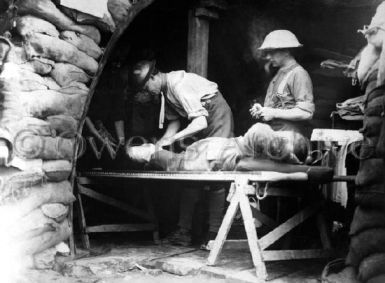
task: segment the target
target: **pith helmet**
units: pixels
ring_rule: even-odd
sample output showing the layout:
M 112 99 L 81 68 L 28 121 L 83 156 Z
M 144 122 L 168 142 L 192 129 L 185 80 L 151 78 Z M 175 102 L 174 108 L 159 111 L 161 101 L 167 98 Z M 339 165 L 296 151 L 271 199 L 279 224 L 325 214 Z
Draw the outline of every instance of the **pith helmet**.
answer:
M 369 26 L 369 28 L 385 26 L 385 2 L 383 2 L 377 7 L 376 12 L 376 13 L 373 17 Z
M 136 90 L 141 90 L 149 79 L 151 75 L 154 71 L 156 62 L 155 61 L 155 60 L 150 61 L 148 60 L 142 60 L 144 61 L 140 61 L 134 65 L 129 73 L 129 82 L 132 88 Z
M 271 32 L 266 36 L 264 41 L 262 45 L 259 49 L 260 50 L 281 49 L 302 47 L 303 46 L 298 40 L 296 36 L 291 32 L 287 30 L 276 30 Z

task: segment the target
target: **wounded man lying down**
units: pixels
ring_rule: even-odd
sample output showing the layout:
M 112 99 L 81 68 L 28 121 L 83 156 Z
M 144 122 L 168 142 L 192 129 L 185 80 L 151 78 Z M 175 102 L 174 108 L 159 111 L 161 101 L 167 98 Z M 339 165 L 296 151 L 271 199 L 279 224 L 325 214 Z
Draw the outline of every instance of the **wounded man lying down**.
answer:
M 247 131 L 245 135 L 233 138 L 211 137 L 200 140 L 187 147 L 185 152 L 177 153 L 162 149 L 158 151 L 154 145 L 149 143 L 138 146 L 126 146 L 127 155 L 133 160 L 142 163 L 148 163 L 150 166 L 163 171 L 231 171 L 235 170 L 237 164 L 240 159 L 246 157 L 252 157 L 256 159 L 270 159 L 281 162 L 295 164 L 302 164 L 308 155 L 309 149 L 309 141 L 302 135 L 292 131 L 273 131 L 269 125 L 261 123 L 256 123 Z

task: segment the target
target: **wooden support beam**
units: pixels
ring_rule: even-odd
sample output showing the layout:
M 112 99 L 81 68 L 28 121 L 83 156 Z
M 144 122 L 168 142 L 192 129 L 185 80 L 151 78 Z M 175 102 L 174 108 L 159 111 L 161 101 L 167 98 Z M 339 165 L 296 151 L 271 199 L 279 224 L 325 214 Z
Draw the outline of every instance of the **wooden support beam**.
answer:
M 217 261 L 219 255 L 222 249 L 233 221 L 239 206 L 239 195 L 235 194 L 232 198 L 229 206 L 222 221 L 222 223 L 218 232 L 207 261 L 209 266 L 210 265 L 215 265 Z
M 208 55 L 209 29 L 209 19 L 195 16 L 195 9 L 190 9 L 188 16 L 189 27 L 188 28 L 188 38 L 187 71 L 190 72 L 195 73 L 204 77 L 207 77 Z
M 243 187 L 248 184 L 248 179 L 243 178 L 239 178 L 235 180 L 236 190 L 236 195 L 238 195 L 239 200 L 239 204 L 243 219 L 249 246 L 252 257 L 253 263 L 256 269 L 256 275 L 258 279 L 265 280 L 267 277 L 267 273 L 265 264 L 264 264 L 261 252 L 261 248 L 258 239 L 250 206 L 249 201 L 247 197 L 243 191 Z
M 279 250 L 263 251 L 262 253 L 264 261 L 271 261 L 286 260 L 301 259 L 322 258 L 328 258 L 333 256 L 333 251 L 331 250 L 313 249 L 315 250 Z
M 311 205 L 305 209 L 296 214 L 278 227 L 272 231 L 259 240 L 260 247 L 264 250 L 280 239 L 282 237 L 303 222 L 308 218 L 315 214 L 319 210 L 321 203 L 317 203 L 312 205 Z
M 86 224 L 86 220 L 84 212 L 84 210 L 82 202 L 82 197 L 80 193 L 78 191 L 77 196 L 78 208 L 78 212 L 80 228 L 81 238 L 84 248 L 89 249 L 90 249 L 90 244 L 89 237 L 86 230 L 87 226 Z
M 147 231 L 152 231 L 156 228 L 156 224 L 146 223 L 144 224 L 109 224 L 103 225 L 89 226 L 86 228 L 86 232 L 89 233 L 95 233 L 114 232 L 126 232 Z
M 321 212 L 317 214 L 317 227 L 320 233 L 320 237 L 322 245 L 324 249 L 331 249 L 332 247 L 331 241 L 328 233 L 329 229 L 328 229 L 324 215 Z
M 81 185 L 78 185 L 79 193 L 80 193 L 87 196 L 91 198 L 107 204 L 111 206 L 115 207 L 119 209 L 142 218 L 150 222 L 153 220 L 151 216 L 147 213 L 143 212 L 143 211 L 130 206 L 125 203 L 121 201 L 119 201 L 113 198 L 97 192 L 91 189 L 85 187 Z

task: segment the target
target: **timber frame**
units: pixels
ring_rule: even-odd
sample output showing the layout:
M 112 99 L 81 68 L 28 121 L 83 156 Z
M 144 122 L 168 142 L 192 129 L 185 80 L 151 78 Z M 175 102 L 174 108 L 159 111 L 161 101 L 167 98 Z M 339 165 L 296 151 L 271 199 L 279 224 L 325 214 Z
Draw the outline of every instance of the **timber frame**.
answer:
M 185 172 L 131 171 L 127 172 L 121 171 L 109 172 L 91 171 L 81 173 L 77 179 L 80 194 L 92 195 L 82 187 L 86 183 L 97 181 L 97 178 L 112 179 L 158 180 L 208 182 L 230 182 L 231 186 L 228 199 L 230 203 L 216 238 L 208 245 L 211 250 L 207 261 L 207 265 L 216 265 L 221 249 L 225 247 L 239 248 L 247 246 L 251 254 L 257 277 L 263 281 L 267 278 L 265 261 L 319 258 L 331 257 L 333 252 L 322 212 L 323 202 L 321 198 L 317 199 L 313 203 L 297 213 L 282 224 L 278 224 L 258 210 L 252 211 L 248 195 L 255 196 L 258 192 L 259 185 L 279 182 L 296 181 L 296 189 L 270 186 L 268 191 L 265 186 L 264 196 L 301 197 L 310 192 L 303 188 L 303 182 L 308 180 L 308 174 L 303 172 L 287 173 L 264 171 L 235 172 L 231 171 L 209 172 Z M 293 250 L 265 250 L 271 245 L 312 216 L 316 216 L 319 233 L 323 249 Z M 239 208 L 241 212 L 247 236 L 247 240 L 234 240 L 226 241 L 227 236 Z M 254 218 L 274 229 L 263 237 L 258 239 Z M 83 231 L 87 231 L 84 218 L 82 218 Z M 87 233 L 83 233 L 83 242 L 87 241 Z M 108 198 L 101 201 L 112 204 Z M 128 226 L 116 227 L 116 229 L 123 229 Z M 80 196 L 78 200 L 81 207 L 82 201 Z

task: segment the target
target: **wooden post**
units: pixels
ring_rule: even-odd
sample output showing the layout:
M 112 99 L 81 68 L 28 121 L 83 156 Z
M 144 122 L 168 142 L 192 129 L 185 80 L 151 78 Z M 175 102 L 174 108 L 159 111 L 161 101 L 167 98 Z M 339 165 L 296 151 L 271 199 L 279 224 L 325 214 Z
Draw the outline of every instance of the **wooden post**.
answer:
M 194 8 L 189 10 L 188 17 L 188 44 L 187 67 L 187 71 L 190 72 L 195 73 L 204 77 L 207 77 L 208 55 L 209 29 L 209 18 L 200 17 L 196 16 L 195 13 L 196 9 Z

